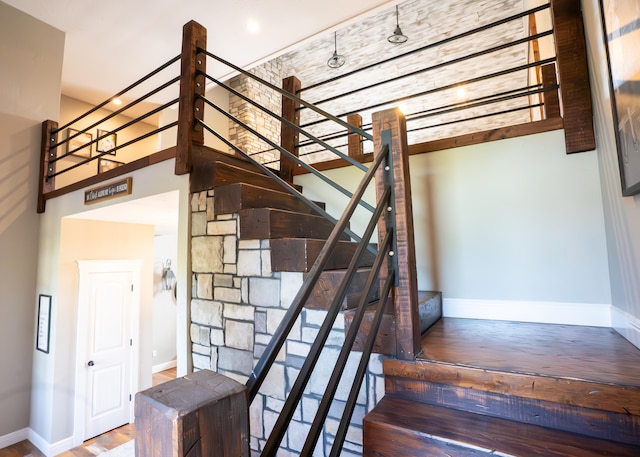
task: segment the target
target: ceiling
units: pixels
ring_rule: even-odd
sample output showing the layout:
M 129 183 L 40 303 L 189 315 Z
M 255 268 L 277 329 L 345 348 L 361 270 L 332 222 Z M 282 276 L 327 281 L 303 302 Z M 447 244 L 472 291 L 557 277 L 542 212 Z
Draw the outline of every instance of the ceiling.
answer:
M 66 33 L 62 80 L 62 94 L 93 104 L 98 104 L 180 53 L 182 26 L 193 19 L 206 27 L 208 32 L 208 50 L 245 68 L 270 59 L 319 34 L 326 34 L 353 21 L 362 14 L 391 6 L 398 0 L 330 0 L 301 2 L 297 0 L 234 0 L 230 1 L 208 0 L 113 0 L 107 1 L 84 0 L 0 0 Z M 249 22 L 254 24 L 257 31 L 248 31 Z M 223 79 L 226 74 L 212 74 Z

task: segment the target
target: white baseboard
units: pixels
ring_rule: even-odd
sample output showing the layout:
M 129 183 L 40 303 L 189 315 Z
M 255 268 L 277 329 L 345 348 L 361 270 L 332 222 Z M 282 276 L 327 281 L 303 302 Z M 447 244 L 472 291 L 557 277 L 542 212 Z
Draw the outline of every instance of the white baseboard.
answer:
M 19 430 L 0 437 L 0 449 L 7 447 L 20 442 L 28 439 L 29 428 L 26 428 Z
M 167 362 L 152 366 L 152 373 L 157 373 L 168 369 L 177 367 L 177 360 L 174 360 Z
M 61 440 L 55 443 L 51 444 L 43 438 L 37 433 L 31 429 L 29 429 L 28 436 L 29 441 L 34 445 L 47 457 L 53 457 L 68 450 L 73 448 L 73 438 L 71 437 Z
M 626 339 L 640 349 L 640 319 L 615 307 L 612 306 L 611 314 L 612 318 L 612 327 Z
M 548 302 L 509 301 L 444 298 L 443 303 L 443 317 L 451 317 L 528 322 L 588 326 L 611 327 L 612 306 L 608 304 L 596 304 Z

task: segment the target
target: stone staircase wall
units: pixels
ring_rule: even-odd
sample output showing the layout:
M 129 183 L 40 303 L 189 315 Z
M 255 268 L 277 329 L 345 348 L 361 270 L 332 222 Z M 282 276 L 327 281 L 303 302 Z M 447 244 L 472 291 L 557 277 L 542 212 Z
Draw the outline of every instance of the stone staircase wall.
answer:
M 191 200 L 191 259 L 192 281 L 191 322 L 190 330 L 194 369 L 211 369 L 243 383 L 247 380 L 255 364 L 267 345 L 303 281 L 303 274 L 295 272 L 271 272 L 270 240 L 240 240 L 237 214 L 214 216 L 214 190 L 192 193 Z M 322 322 L 326 311 L 305 309 L 296 323 L 283 349 L 250 409 L 251 447 L 254 452 L 260 450 L 273 426 Z M 298 455 L 316 411 L 344 337 L 344 319 L 339 315 L 314 373 L 309 383 L 282 444 L 279 456 Z M 347 456 L 362 455 L 362 419 L 380 400 L 384 394 L 384 381 L 380 354 L 373 354 L 363 384 L 342 455 Z M 341 383 L 315 453 L 318 457 L 328 455 L 350 387 Z M 359 359 L 359 353 L 353 353 L 344 373 L 349 383 L 353 378 Z

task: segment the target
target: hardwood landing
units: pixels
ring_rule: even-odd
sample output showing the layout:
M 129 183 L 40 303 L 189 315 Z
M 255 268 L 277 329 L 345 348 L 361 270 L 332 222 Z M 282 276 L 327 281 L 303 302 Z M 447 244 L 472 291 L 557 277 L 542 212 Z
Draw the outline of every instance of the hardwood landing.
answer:
M 494 451 L 516 456 L 640 455 L 640 351 L 610 328 L 604 328 L 463 319 L 443 318 L 422 336 L 422 354 L 414 362 L 386 359 L 383 363 L 386 397 L 365 419 L 365 451 L 365 455 L 440 455 L 444 449 L 452 456 L 491 455 Z M 405 417 L 414 416 L 410 421 L 398 419 L 398 411 Z M 388 448 L 390 442 L 399 443 L 397 449 Z M 402 454 L 405 445 L 409 447 L 408 454 Z M 414 411 L 409 411 L 409 405 L 414 405 Z M 411 448 L 411 441 L 418 447 Z

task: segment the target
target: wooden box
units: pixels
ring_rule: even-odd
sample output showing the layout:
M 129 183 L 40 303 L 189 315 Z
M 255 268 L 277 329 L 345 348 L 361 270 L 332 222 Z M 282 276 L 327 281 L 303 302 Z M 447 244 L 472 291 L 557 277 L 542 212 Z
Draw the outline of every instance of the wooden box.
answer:
M 135 400 L 135 443 L 136 457 L 166 457 L 249 456 L 249 425 L 246 387 L 232 379 L 208 370 L 204 370 L 165 383 L 138 393 Z

